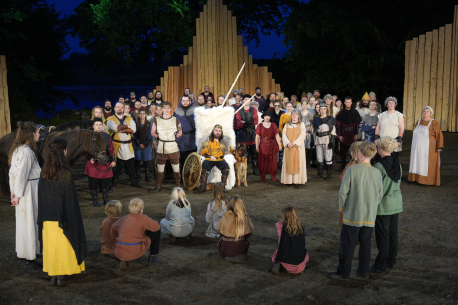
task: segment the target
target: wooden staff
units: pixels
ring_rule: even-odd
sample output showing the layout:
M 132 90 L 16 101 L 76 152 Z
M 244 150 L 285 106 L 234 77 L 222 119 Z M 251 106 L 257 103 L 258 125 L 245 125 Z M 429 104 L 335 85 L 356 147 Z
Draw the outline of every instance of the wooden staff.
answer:
M 223 108 L 224 107 L 229 95 L 231 92 L 241 73 L 244 68 L 245 64 L 246 63 L 244 63 L 241 68 L 236 78 L 228 92 L 222 104 Z
M 251 102 L 251 101 L 256 94 L 254 95 L 250 98 L 251 99 L 246 102 L 234 112 L 234 115 L 236 115 L 236 113 L 240 111 L 247 103 Z

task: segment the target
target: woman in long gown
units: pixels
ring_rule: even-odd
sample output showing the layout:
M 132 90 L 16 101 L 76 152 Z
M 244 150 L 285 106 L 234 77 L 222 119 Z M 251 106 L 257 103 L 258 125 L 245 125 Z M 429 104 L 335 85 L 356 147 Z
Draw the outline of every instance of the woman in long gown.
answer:
M 258 169 L 260 173 L 261 177 L 261 181 L 265 181 L 265 174 L 270 173 L 272 181 L 277 181 L 276 176 L 278 167 L 277 162 L 277 153 L 282 149 L 281 144 L 281 140 L 279 134 L 278 129 L 276 125 L 271 123 L 272 114 L 269 110 L 264 113 L 264 121 L 256 127 L 256 150 L 258 153 Z
M 284 125 L 282 139 L 285 150 L 283 157 L 283 165 L 281 175 L 281 184 L 294 184 L 297 189 L 307 182 L 306 162 L 304 145 L 305 145 L 306 132 L 304 123 L 301 122 L 300 114 L 298 110 L 294 109 L 291 113 L 291 120 Z
M 87 255 L 87 246 L 82 218 L 72 172 L 65 156 L 67 151 L 67 143 L 64 139 L 57 137 L 48 144 L 48 154 L 40 176 L 38 191 L 38 223 L 40 230 L 40 239 L 43 249 L 43 269 L 51 278 L 51 285 L 62 286 L 74 280 L 76 275 L 85 270 L 84 260 Z
M 37 160 L 37 150 L 36 143 L 39 139 L 40 135 L 36 124 L 32 122 L 18 122 L 18 130 L 16 139 L 10 150 L 9 157 L 9 162 L 11 166 L 9 172 L 9 181 L 11 193 L 11 204 L 15 207 L 16 227 L 16 250 L 18 258 L 22 259 L 22 266 L 24 270 L 29 271 L 39 270 L 38 266 L 33 263 L 37 254 L 41 253 L 38 238 L 38 228 L 37 224 L 38 208 L 38 180 L 40 176 L 41 169 Z
M 413 134 L 408 181 L 411 182 L 416 182 L 423 185 L 433 185 L 440 186 L 440 153 L 443 149 L 443 135 L 438 122 L 432 118 L 434 112 L 430 106 L 426 106 L 423 110 L 423 114 L 422 119 L 420 119 L 414 129 Z

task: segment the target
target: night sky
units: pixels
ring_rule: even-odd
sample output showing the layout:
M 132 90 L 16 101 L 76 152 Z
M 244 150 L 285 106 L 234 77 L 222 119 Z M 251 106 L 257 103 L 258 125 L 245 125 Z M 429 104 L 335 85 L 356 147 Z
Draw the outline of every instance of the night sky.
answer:
M 254 58 L 258 59 L 262 58 L 267 59 L 272 58 L 274 53 L 282 53 L 287 50 L 282 43 L 283 36 L 278 37 L 274 34 L 273 36 L 265 36 L 260 33 L 260 44 L 257 48 L 255 40 L 248 44 L 246 42 L 243 44 L 248 45 L 248 51 Z M 80 3 L 84 0 L 46 0 L 50 4 L 54 4 L 57 11 L 61 12 L 61 16 L 70 15 L 74 13 L 73 9 Z M 86 53 L 86 49 L 78 46 L 79 39 L 68 36 L 67 41 L 70 47 L 70 51 L 64 55 L 64 58 L 68 58 L 69 55 L 73 52 L 81 52 Z

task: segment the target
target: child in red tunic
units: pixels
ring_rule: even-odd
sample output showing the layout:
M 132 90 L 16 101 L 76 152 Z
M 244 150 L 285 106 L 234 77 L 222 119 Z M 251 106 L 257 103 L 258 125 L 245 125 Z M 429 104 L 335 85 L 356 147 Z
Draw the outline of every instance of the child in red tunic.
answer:
M 104 254 L 113 254 L 113 249 L 116 242 L 112 235 L 111 229 L 113 224 L 117 221 L 119 216 L 121 212 L 122 206 L 121 202 L 118 200 L 114 200 L 109 202 L 105 207 L 105 211 L 107 218 L 103 221 L 100 229 L 101 233 L 101 252 Z

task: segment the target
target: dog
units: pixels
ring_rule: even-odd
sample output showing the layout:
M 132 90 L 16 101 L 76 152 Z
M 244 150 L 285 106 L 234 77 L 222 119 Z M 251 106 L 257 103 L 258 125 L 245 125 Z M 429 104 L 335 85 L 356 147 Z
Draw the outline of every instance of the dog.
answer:
M 237 147 L 235 152 L 233 153 L 236 160 L 236 162 L 234 166 L 236 181 L 236 186 L 240 187 L 241 185 L 245 187 L 247 187 L 247 155 L 248 155 L 247 151 L 247 147 L 244 145 L 237 144 Z

